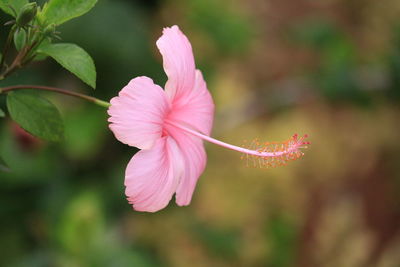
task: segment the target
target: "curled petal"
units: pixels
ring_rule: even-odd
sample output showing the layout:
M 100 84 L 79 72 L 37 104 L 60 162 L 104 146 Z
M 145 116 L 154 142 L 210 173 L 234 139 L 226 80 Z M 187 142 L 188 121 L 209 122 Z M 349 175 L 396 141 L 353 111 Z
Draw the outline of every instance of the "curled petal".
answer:
M 146 77 L 138 77 L 129 81 L 129 84 L 122 89 L 119 94 L 110 101 L 111 105 L 108 110 L 110 127 L 116 138 L 123 143 L 143 149 L 149 149 L 154 145 L 155 141 L 161 137 L 165 118 L 170 109 L 169 101 L 161 87 L 155 85 L 151 79 Z
M 174 194 L 178 185 L 180 176 L 182 175 L 183 163 L 181 153 L 175 141 L 170 137 L 161 137 L 150 150 L 141 150 L 132 158 L 128 165 L 126 170 L 125 183 L 126 188 L 125 192 L 130 204 L 132 204 L 134 209 L 140 211 L 155 212 L 166 207 Z
M 164 28 L 163 34 L 157 41 L 157 46 L 163 57 L 163 66 L 168 78 L 165 88 L 167 94 L 171 100 L 182 97 L 193 88 L 195 77 L 195 64 L 191 45 L 186 36 L 180 31 L 179 27 L 175 25 L 170 28 Z

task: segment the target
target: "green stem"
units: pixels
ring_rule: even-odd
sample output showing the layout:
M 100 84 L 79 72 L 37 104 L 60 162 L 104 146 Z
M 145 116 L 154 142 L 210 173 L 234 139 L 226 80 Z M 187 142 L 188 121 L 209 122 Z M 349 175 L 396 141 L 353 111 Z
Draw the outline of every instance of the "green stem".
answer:
M 26 44 L 18 53 L 11 65 L 6 68 L 0 75 L 0 80 L 2 80 L 6 77 L 10 75 L 18 69 L 30 63 L 35 57 L 35 51 L 45 38 L 46 37 L 42 37 L 39 41 L 35 41 L 31 44 L 29 44 L 30 42 L 32 30 L 28 30 Z
M 111 104 L 105 101 L 86 95 L 66 90 L 59 88 L 46 86 L 28 85 L 15 85 L 17 86 L 12 86 L 0 88 L 0 94 L 5 93 L 6 93 L 17 90 L 28 89 L 40 90 L 45 91 L 49 91 L 57 93 L 75 97 L 80 98 L 93 103 L 99 106 L 107 108 L 110 107 Z
M 8 67 L 6 69 L 0 76 L 0 80 L 2 80 L 6 77 L 10 75 L 18 69 L 22 67 L 23 66 L 21 61 L 25 56 L 25 54 L 28 48 L 26 47 L 24 47 L 17 55 L 11 65 Z
M 15 26 L 13 26 L 10 31 L 7 38 L 6 42 L 4 46 L 1 60 L 0 65 L 0 70 L 2 70 L 4 66 L 6 57 L 8 52 L 9 47 L 12 41 L 15 30 L 16 29 Z
M 27 53 L 24 57 L 23 62 L 21 62 L 25 65 L 30 63 L 36 56 L 35 51 L 45 39 L 47 37 L 43 36 L 39 41 L 34 41 L 30 47 L 30 48 Z

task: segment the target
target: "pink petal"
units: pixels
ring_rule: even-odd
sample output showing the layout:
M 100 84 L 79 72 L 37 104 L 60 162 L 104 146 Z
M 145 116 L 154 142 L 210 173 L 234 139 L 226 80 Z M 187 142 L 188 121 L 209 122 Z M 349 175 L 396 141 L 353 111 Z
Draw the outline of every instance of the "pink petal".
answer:
M 200 71 L 196 69 L 196 76 L 194 85 L 193 89 L 186 94 L 185 97 L 182 97 L 175 100 L 170 113 L 167 118 L 177 123 L 182 123 L 186 125 L 190 126 L 194 129 L 203 133 L 204 134 L 209 135 L 212 127 L 214 114 L 214 104 L 211 96 L 207 88 L 206 84 Z
M 195 67 L 193 54 L 191 45 L 185 35 L 180 31 L 179 27 L 175 25 L 170 28 L 164 28 L 163 34 L 157 41 L 157 45 L 163 57 L 163 63 L 164 69 L 168 77 L 168 80 L 165 86 L 166 93 L 167 93 L 171 100 L 182 97 L 184 95 L 193 88 L 195 77 Z
M 161 87 L 155 85 L 151 79 L 147 77 L 138 77 L 133 79 L 120 91 L 118 96 L 111 99 L 111 105 L 108 110 L 110 127 L 116 138 L 123 143 L 143 149 L 148 149 L 152 147 L 157 139 L 161 138 L 165 118 L 170 109 L 169 101 Z
M 140 211 L 155 212 L 166 207 L 174 194 L 178 185 L 179 179 L 182 174 L 183 164 L 181 153 L 175 141 L 170 137 L 163 137 L 157 140 L 151 150 L 141 150 L 132 158 L 127 167 L 126 171 L 125 184 L 126 188 L 125 192 L 130 204 L 132 204 L 134 209 Z
M 204 170 L 206 165 L 207 157 L 204 148 L 203 142 L 201 139 L 188 135 L 182 131 L 176 130 L 172 130 L 170 134 L 176 141 L 181 151 L 184 164 L 184 169 L 178 187 L 176 191 L 176 203 L 181 206 L 189 205 L 191 201 L 193 193 L 197 183 L 197 181 Z

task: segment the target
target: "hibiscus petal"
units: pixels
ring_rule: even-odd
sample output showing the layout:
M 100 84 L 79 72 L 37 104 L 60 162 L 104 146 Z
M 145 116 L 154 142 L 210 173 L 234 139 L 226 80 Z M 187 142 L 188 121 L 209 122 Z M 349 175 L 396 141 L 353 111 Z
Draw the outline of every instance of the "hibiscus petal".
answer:
M 164 120 L 166 115 L 170 109 L 169 101 L 162 88 L 154 84 L 150 78 L 146 77 L 138 77 L 133 79 L 120 91 L 118 96 L 111 99 L 111 105 L 107 112 L 111 117 L 107 120 L 111 123 L 109 127 L 113 132 L 116 138 L 123 143 L 143 149 L 148 149 L 152 147 L 157 139 L 161 138 Z
M 174 194 L 178 185 L 179 179 L 182 174 L 183 164 L 181 153 L 175 141 L 170 137 L 163 137 L 158 140 L 150 150 L 141 150 L 132 158 L 128 165 L 126 170 L 125 183 L 126 188 L 125 192 L 130 204 L 132 204 L 134 209 L 140 211 L 155 212 L 166 207 Z
M 207 157 L 204 148 L 203 142 L 201 139 L 188 135 L 185 133 L 178 130 L 174 130 L 176 131 L 171 131 L 171 135 L 176 141 L 181 151 L 184 164 L 182 176 L 179 181 L 179 184 L 176 191 L 176 203 L 181 206 L 189 205 L 190 204 L 195 187 L 200 176 L 204 170 L 206 165 Z
M 186 36 L 180 31 L 179 27 L 175 25 L 170 28 L 164 28 L 162 36 L 156 42 L 158 48 L 163 57 L 163 63 L 164 69 L 168 77 L 168 80 L 165 86 L 165 90 L 171 100 L 182 97 L 193 88 L 195 77 L 195 64 L 191 45 Z
M 171 111 L 167 119 L 177 123 L 183 123 L 198 131 L 202 132 L 204 134 L 209 135 L 212 127 L 214 114 L 214 104 L 211 96 L 207 88 L 206 84 L 200 71 L 196 69 L 196 77 L 194 86 L 192 90 L 184 97 L 177 99 L 174 103 Z

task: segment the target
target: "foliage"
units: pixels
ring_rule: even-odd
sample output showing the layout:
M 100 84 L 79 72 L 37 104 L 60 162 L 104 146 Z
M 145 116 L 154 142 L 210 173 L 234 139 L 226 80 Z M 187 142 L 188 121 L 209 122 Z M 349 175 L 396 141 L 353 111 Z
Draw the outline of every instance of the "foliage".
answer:
M 17 92 L 10 92 L 7 96 L 7 107 L 12 119 L 28 132 L 38 137 L 51 141 L 60 141 L 63 137 L 63 126 L 61 116 L 56 107 L 49 101 L 35 94 L 31 94 L 26 92 L 15 91 Z
M 92 59 L 87 52 L 75 44 L 61 43 L 55 44 L 47 44 L 42 46 L 38 49 L 38 53 L 46 55 L 51 57 L 55 60 L 61 65 L 65 68 L 70 71 L 78 77 L 83 81 L 93 88 L 95 88 L 96 78 L 95 66 Z
M 71 19 L 81 16 L 86 13 L 93 8 L 97 1 L 98 0 L 51 0 L 45 4 L 42 10 L 38 15 L 40 22 L 48 25 L 53 24 L 59 25 Z
M 8 14 L 12 16 L 17 17 L 17 15 L 24 5 L 28 4 L 29 1 L 27 0 L 1 0 L 0 3 L 0 9 L 1 9 Z
M 0 66 L 0 80 L 3 80 L 21 68 L 35 60 L 44 59 L 49 56 L 94 89 L 96 84 L 96 72 L 93 60 L 85 50 L 75 44 L 69 43 L 53 43 L 55 39 L 59 38 L 56 26 L 86 13 L 96 4 L 96 0 L 87 1 L 75 0 L 64 1 L 52 0 L 46 3 L 43 8 L 38 7 L 36 2 L 30 3 L 24 0 L 11 1 L 7 0 L 0 0 L 0 7 L 3 11 L 15 17 L 15 20 L 8 22 L 11 26 L 7 40 L 4 45 L 3 53 Z M 7 91 L 0 89 L 0 94 L 8 93 L 7 100 L 7 107 L 12 119 L 24 129 L 33 135 L 51 141 L 61 141 L 63 136 L 63 126 L 60 114 L 52 103 L 38 95 L 10 91 L 15 89 L 8 87 Z M 12 42 L 15 47 L 14 57 L 9 65 L 8 60 L 12 58 L 9 52 Z

